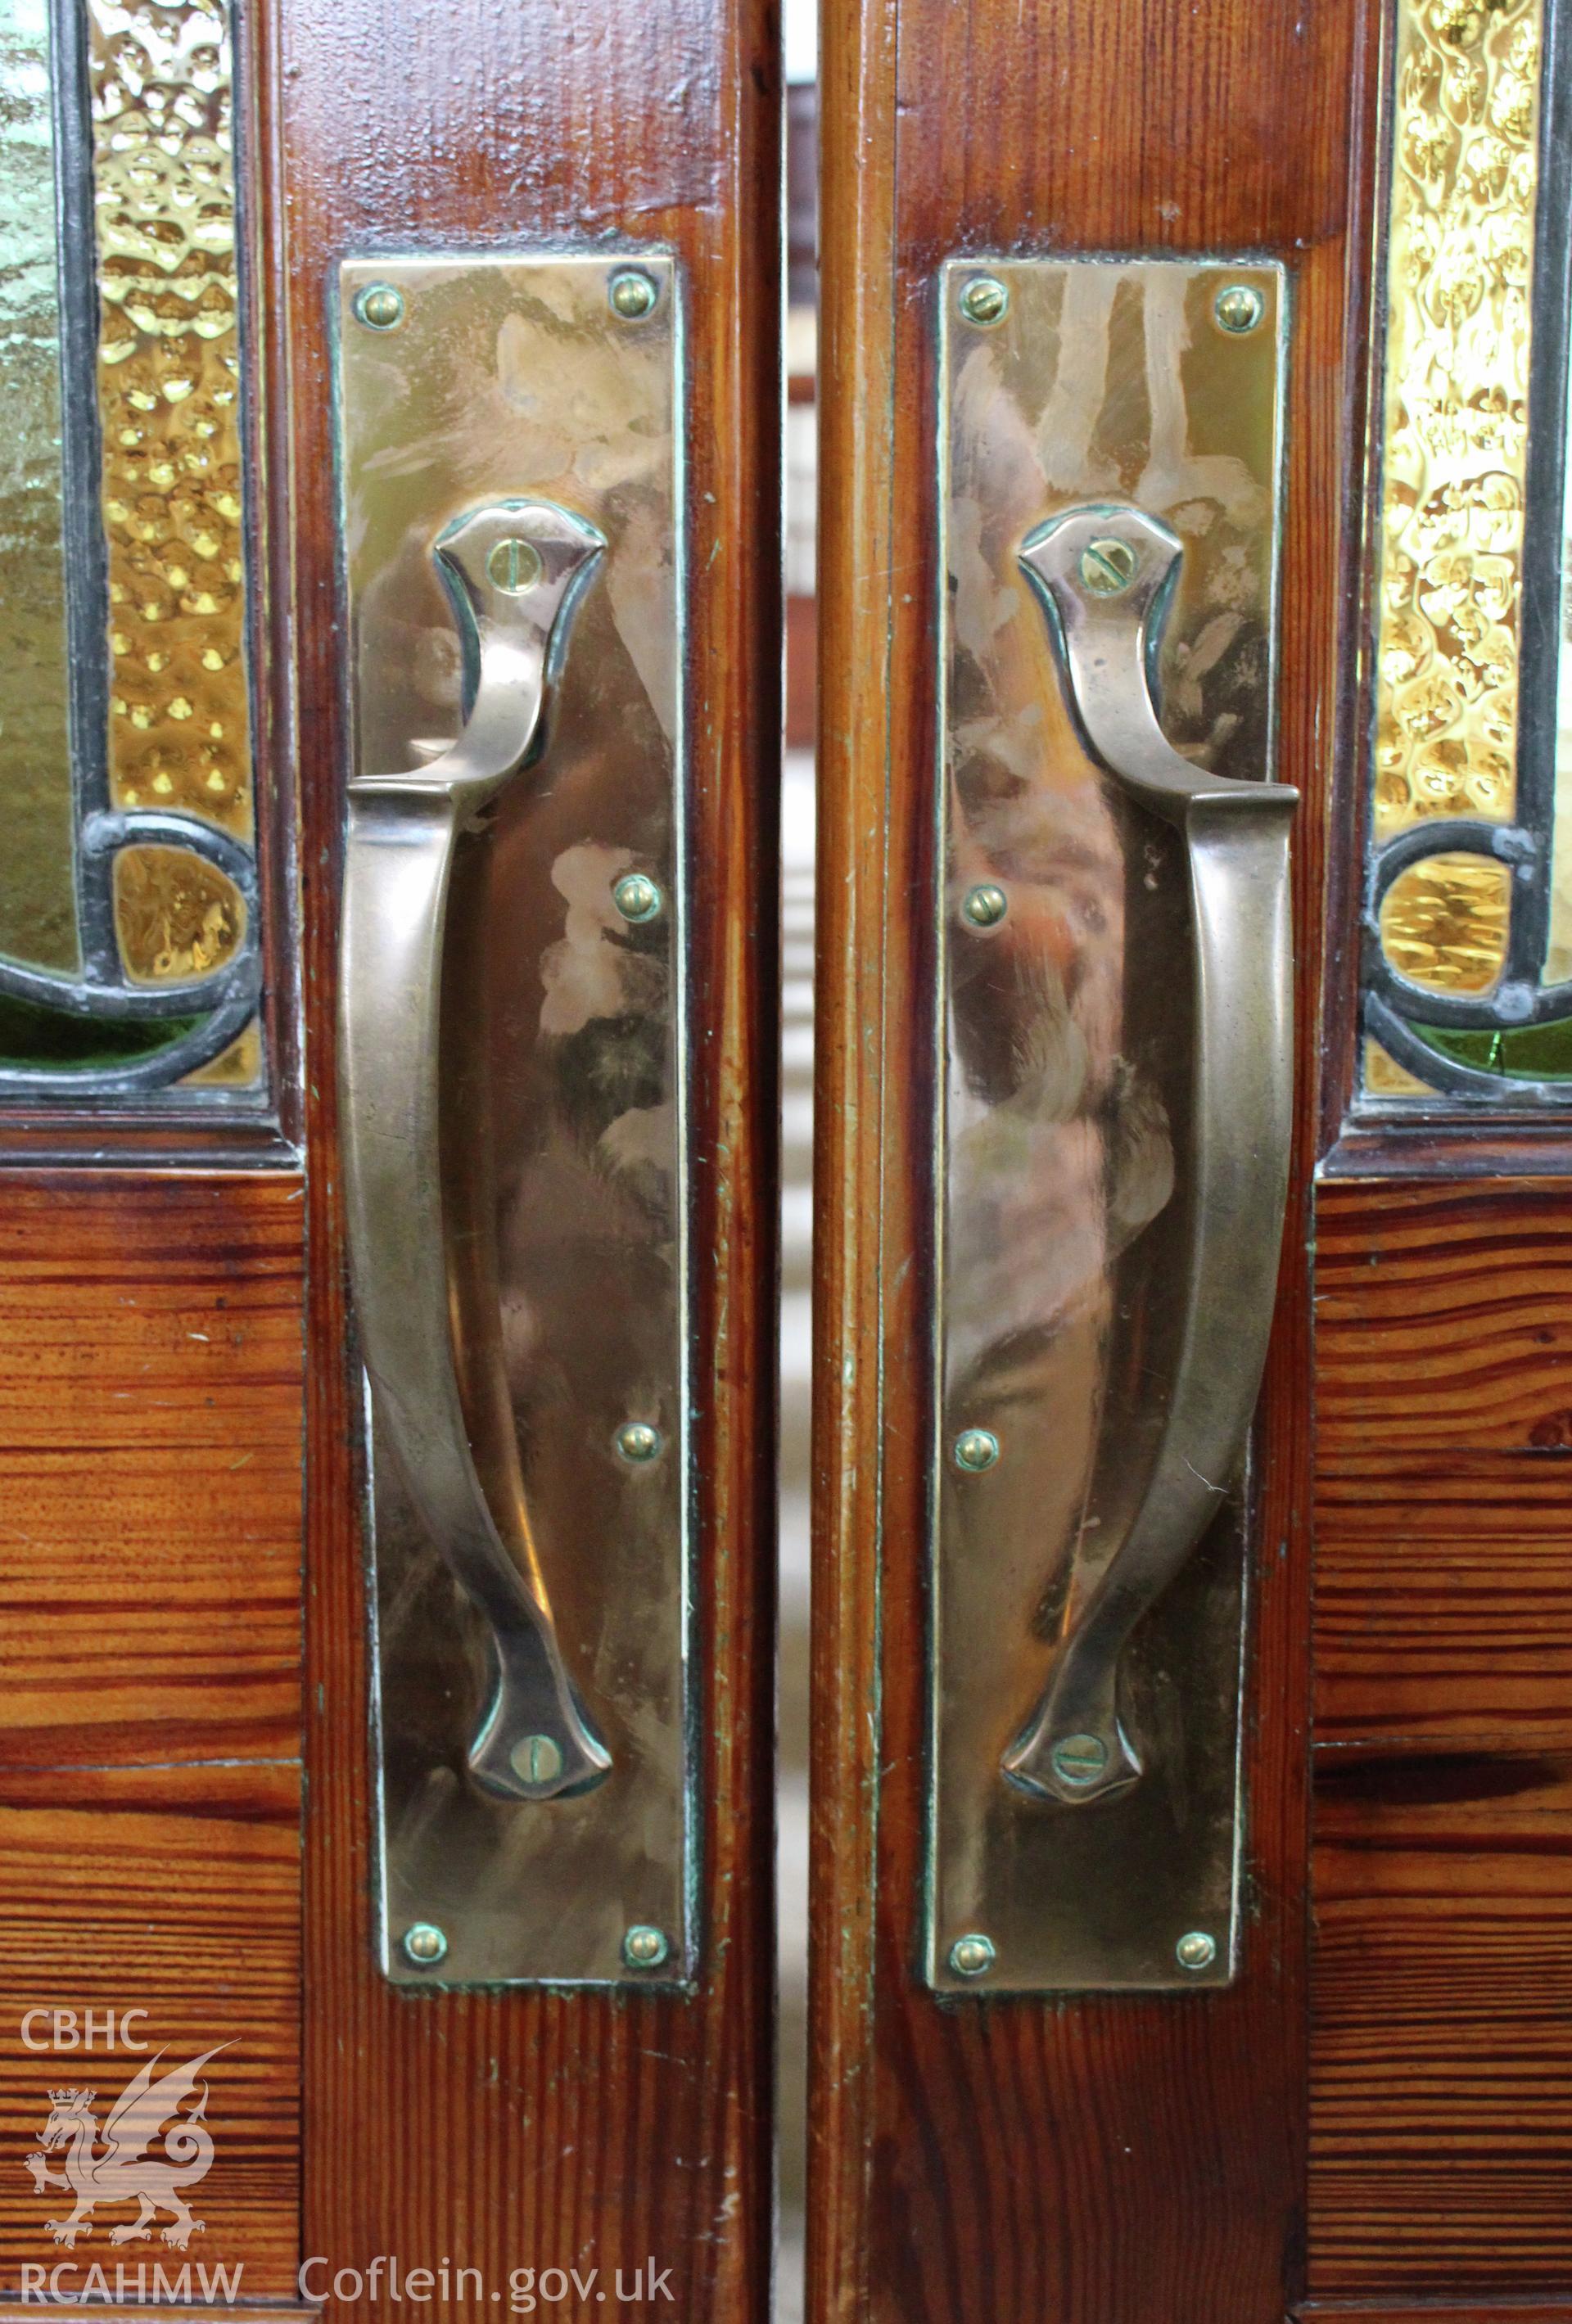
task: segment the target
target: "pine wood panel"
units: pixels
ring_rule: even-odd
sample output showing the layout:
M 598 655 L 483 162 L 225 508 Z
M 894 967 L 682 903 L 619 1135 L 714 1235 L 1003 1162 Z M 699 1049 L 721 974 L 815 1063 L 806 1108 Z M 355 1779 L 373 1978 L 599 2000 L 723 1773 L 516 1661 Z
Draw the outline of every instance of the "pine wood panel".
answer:
M 0 1177 L 0 1765 L 49 1765 L 299 1756 L 304 1209 L 299 1176 L 196 1177 L 153 1173 Z
M 304 1218 L 301 1176 L 74 1171 L 39 1176 L 0 1172 L 0 2291 L 16 2292 L 21 2265 L 143 2261 L 240 2268 L 241 2297 L 276 2300 L 293 2292 L 299 2221 L 300 1704 Z M 21 2039 L 26 2011 L 75 2011 L 144 2010 L 138 2031 L 174 2065 L 224 2042 L 208 2082 L 215 2161 L 192 2200 L 207 2228 L 182 2255 L 154 2240 L 109 2249 L 106 2234 L 131 2218 L 123 2206 L 99 2215 L 93 2238 L 64 2251 L 44 2231 L 62 2198 L 35 2195 L 21 2163 L 42 2133 L 51 2085 L 95 2087 L 101 2119 L 140 2061 L 130 2052 L 35 2052 Z
M 290 2324 L 290 2319 L 316 2317 L 322 2311 L 317 2307 L 277 2301 L 253 2308 L 244 2301 L 216 2305 L 183 2304 L 177 2301 L 158 2302 L 159 2324 Z M 65 2300 L 57 2302 L 51 2295 L 47 2310 L 55 2324 L 129 2324 L 134 2318 L 145 2324 L 146 2307 L 106 2304 L 96 2299 L 86 2305 Z M 0 2302 L 0 2324 L 37 2324 L 39 2310 L 37 2304 L 17 2305 Z
M 1572 1886 L 1567 1821 L 1572 1803 L 1572 1589 L 1565 1545 L 1572 1521 L 1572 1213 L 1564 1180 L 1430 1181 L 1328 1184 L 1319 1191 L 1317 1239 L 1317 1808 L 1308 2242 L 1311 2288 L 1377 2301 L 1530 2292 L 1572 2280 Z
M 628 2304 L 615 2298 L 609 2270 L 670 2267 L 671 2311 L 700 2323 L 763 2318 L 771 2246 L 773 1268 L 775 1240 L 776 807 L 780 734 L 779 498 L 779 56 L 764 0 L 674 0 L 657 10 L 608 0 L 353 0 L 331 10 L 273 0 L 267 11 L 263 98 L 288 203 L 274 205 L 273 293 L 290 337 L 288 398 L 303 821 L 314 1387 L 310 1421 L 306 2235 L 308 2248 L 357 2264 L 365 2255 L 397 2250 L 410 2266 L 449 2252 L 495 2273 L 509 2266 L 599 2266 L 606 2300 L 585 2311 L 609 2324 Z M 342 787 L 329 347 L 326 328 L 331 269 L 347 246 L 664 240 L 683 267 L 688 296 L 694 1248 L 704 1962 L 694 1998 L 592 1991 L 399 1995 L 373 1968 L 367 1882 L 365 1614 L 356 1452 L 357 1388 L 343 1305 L 343 1244 L 335 1155 L 333 1012 Z
M 1317 1494 L 1316 1735 L 1322 1747 L 1384 1750 L 1396 1747 L 1454 1748 L 1501 1741 L 1517 1748 L 1572 1749 L 1572 1578 L 1567 1553 L 1572 1472 L 1560 1456 L 1457 1452 L 1382 1462 L 1365 1458 L 1318 1471 Z
M 105 2264 L 113 2297 L 115 2263 L 152 2265 L 236 2268 L 230 2289 L 240 2299 L 282 2300 L 294 2293 L 299 2229 L 301 1783 L 298 1765 L 0 1770 L 0 2282 L 11 2298 L 22 2289 L 21 2265 Z M 145 2010 L 134 2031 L 171 2068 L 226 2043 L 206 2075 L 214 2161 L 189 2200 L 204 2229 L 182 2254 L 159 2239 L 110 2247 L 108 2233 L 134 2218 L 123 2203 L 97 2212 L 88 2238 L 63 2250 L 47 2234 L 47 2222 L 70 2211 L 69 2193 L 35 2193 L 22 2158 L 37 2147 L 53 2086 L 93 2088 L 100 2123 L 143 2060 L 135 2052 L 102 2047 L 105 2014 Z M 23 2040 L 23 2014 L 37 2009 L 97 2012 L 101 2030 L 94 2049 L 32 2050 Z M 66 2293 L 88 2288 L 80 2275 L 60 2279 Z M 51 2030 L 35 2020 L 28 2032 L 38 2042 Z
M 1247 250 L 1282 254 L 1296 281 L 1284 576 L 1281 772 L 1305 794 L 1296 837 L 1301 1056 L 1315 1057 L 1323 831 L 1351 593 L 1339 515 L 1358 419 L 1344 297 L 1362 252 L 1370 14 L 1353 2 L 1300 11 L 1158 0 L 1055 0 L 1031 10 L 984 0 L 836 0 L 827 12 L 823 73 L 820 847 L 824 857 L 818 961 L 815 1846 L 810 2312 L 814 2319 L 1109 2324 L 1275 2324 L 1295 2287 L 1303 2188 L 1303 1914 L 1308 1796 L 1308 1311 L 1304 1188 L 1318 1093 L 1305 1073 L 1279 1323 L 1265 1395 L 1255 1649 L 1247 1769 L 1253 1905 L 1241 1985 L 1207 1999 L 934 2002 L 914 1981 L 924 1805 L 926 1459 L 930 1439 L 934 688 L 932 270 L 954 251 Z
M 1343 1762 L 1319 1771 L 1317 1790 L 1315 2003 L 1310 2164 L 1310 2282 L 1316 2292 L 1445 2296 L 1567 2285 L 1572 2274 L 1572 1760 L 1561 1756 L 1515 1757 L 1502 1751 Z
M 1563 2298 L 1530 2298 L 1497 2302 L 1438 2301 L 1376 2302 L 1347 2299 L 1307 2301 L 1291 2312 L 1307 2324 L 1565 2324 L 1572 2315 L 1572 2307 Z
M 1358 1454 L 1472 1452 L 1566 1452 L 1572 1447 L 1572 1206 L 1565 1181 L 1368 1185 L 1355 1182 L 1327 1186 L 1317 1209 L 1318 1456 L 1327 1471 Z

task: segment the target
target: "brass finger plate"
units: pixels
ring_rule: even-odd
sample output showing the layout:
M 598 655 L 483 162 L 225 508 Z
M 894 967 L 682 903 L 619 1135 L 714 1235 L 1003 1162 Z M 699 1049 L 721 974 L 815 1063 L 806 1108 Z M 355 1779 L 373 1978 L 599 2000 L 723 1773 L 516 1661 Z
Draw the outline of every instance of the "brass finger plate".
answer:
M 505 652 L 507 604 L 541 602 L 570 542 L 584 571 L 548 650 L 545 712 L 536 738 L 455 841 L 441 942 L 438 1110 L 453 1354 L 472 1462 L 541 1625 L 572 1733 L 587 1738 L 582 1784 L 552 1734 L 498 1734 L 511 1702 L 494 1589 L 487 1620 L 484 1567 L 430 1534 L 440 1496 L 410 1489 L 408 1448 L 430 1420 L 368 1401 L 377 1924 L 383 1969 L 401 1986 L 684 1983 L 696 1973 L 688 1360 L 680 280 L 665 254 L 376 254 L 344 263 L 337 285 L 343 562 L 354 780 L 391 803 L 363 844 L 410 857 L 397 777 L 485 754 L 485 731 L 508 721 Z M 363 1043 L 355 1087 L 379 1097 Z
M 1170 1415 L 1194 1406 L 1195 1333 L 1183 1320 L 1202 1238 L 1197 1205 L 1248 1132 L 1223 1123 L 1201 1141 L 1203 1002 L 1197 976 L 1197 858 L 1173 798 L 1271 782 L 1287 283 L 1280 267 L 1253 261 L 1053 259 L 950 262 L 939 275 L 940 681 L 940 1311 L 933 1497 L 930 1811 L 923 1971 L 944 1995 L 1206 1988 L 1238 1970 L 1244 1822 L 1238 1766 L 1250 1529 L 1241 1474 L 1201 1478 L 1181 1557 L 1146 1559 L 1145 1610 L 1120 1635 L 1141 1591 L 1119 1589 L 1175 1459 Z M 1272 829 L 1279 891 L 1288 815 L 1257 792 Z M 1159 770 L 1146 794 L 1114 774 L 1119 756 Z M 1271 923 L 1286 978 L 1286 921 Z M 1054 1723 L 1068 1692 L 1082 1715 Z

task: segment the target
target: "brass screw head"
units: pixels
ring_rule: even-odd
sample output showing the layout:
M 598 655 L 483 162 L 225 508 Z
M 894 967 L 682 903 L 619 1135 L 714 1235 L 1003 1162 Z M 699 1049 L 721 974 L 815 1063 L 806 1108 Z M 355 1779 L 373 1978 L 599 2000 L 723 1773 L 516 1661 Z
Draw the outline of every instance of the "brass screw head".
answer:
M 999 1440 L 992 1432 L 982 1428 L 973 1428 L 963 1432 L 957 1439 L 954 1449 L 954 1458 L 958 1467 L 974 1473 L 985 1471 L 995 1463 L 1000 1454 Z
M 985 1976 L 995 1965 L 996 1950 L 991 1940 L 982 1932 L 969 1932 L 957 1938 L 949 1950 L 949 1966 L 954 1973 L 972 1979 Z
M 392 285 L 384 283 L 373 283 L 363 288 L 356 293 L 352 303 L 354 314 L 364 326 L 374 330 L 389 331 L 398 327 L 405 316 L 405 301 L 402 293 Z
M 626 1931 L 622 1948 L 624 1959 L 628 1966 L 637 1969 L 653 1969 L 661 1966 L 669 1958 L 670 1947 L 667 1937 L 660 1929 L 647 1924 L 634 1924 Z
M 615 1441 L 617 1452 L 624 1460 L 634 1465 L 643 1465 L 653 1461 L 661 1450 L 662 1441 L 660 1432 L 649 1424 L 632 1422 L 622 1425 L 616 1432 Z
M 415 1923 L 405 1931 L 402 1940 L 402 1948 L 407 1959 L 417 1967 L 429 1968 L 438 1964 L 447 1956 L 448 1941 L 443 1931 L 433 1923 Z
M 1050 1756 L 1055 1772 L 1067 1784 L 1082 1787 L 1091 1784 L 1104 1770 L 1108 1756 L 1106 1745 L 1096 1735 L 1077 1733 L 1061 1738 L 1053 1746 Z
M 561 1773 L 564 1762 L 561 1749 L 554 1738 L 541 1733 L 522 1737 L 513 1747 L 509 1754 L 510 1763 L 514 1772 L 523 1782 L 539 1784 L 550 1782 Z
M 998 925 L 1007 915 L 1008 899 L 1003 889 L 993 883 L 985 883 L 975 887 L 966 894 L 961 908 L 964 918 L 974 927 L 985 929 Z
M 1082 584 L 1088 592 L 1098 596 L 1113 596 L 1123 593 L 1131 584 L 1139 567 L 1138 554 L 1130 544 L 1116 537 L 1105 537 L 1091 542 L 1081 555 L 1078 569 Z
M 983 275 L 967 283 L 961 294 L 959 302 L 962 314 L 973 323 L 985 327 L 995 325 L 1003 319 L 1008 310 L 1009 296 L 1007 286 L 996 278 Z
M 1261 290 L 1250 284 L 1232 284 L 1221 290 L 1215 302 L 1214 310 L 1216 321 L 1223 329 L 1234 335 L 1244 335 L 1254 329 L 1265 312 L 1265 302 Z
M 663 908 L 664 900 L 661 890 L 652 879 L 643 873 L 630 872 L 618 879 L 612 890 L 613 900 L 618 912 L 624 920 L 634 925 L 642 925 L 658 918 Z
M 496 588 L 509 595 L 523 595 L 541 579 L 543 569 L 542 558 L 532 543 L 520 537 L 507 537 L 495 545 L 486 560 L 487 576 Z
M 632 321 L 644 318 L 653 310 L 659 297 L 657 287 L 650 276 L 638 270 L 620 270 L 612 276 L 608 287 L 608 299 L 614 312 L 624 319 Z
M 1217 1949 L 1215 1939 L 1207 1932 L 1193 1931 L 1181 1935 L 1175 1947 L 1176 1957 L 1181 1967 L 1190 1971 L 1200 1971 L 1210 1966 L 1216 1959 Z

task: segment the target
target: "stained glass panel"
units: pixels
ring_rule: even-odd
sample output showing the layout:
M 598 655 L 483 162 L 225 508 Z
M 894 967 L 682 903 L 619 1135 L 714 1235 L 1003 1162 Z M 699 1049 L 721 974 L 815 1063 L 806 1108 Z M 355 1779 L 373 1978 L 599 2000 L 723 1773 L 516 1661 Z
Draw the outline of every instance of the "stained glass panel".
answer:
M 1559 593 L 1560 526 L 1546 520 L 1561 503 L 1566 447 L 1567 226 L 1558 176 L 1544 162 L 1558 131 L 1544 52 L 1545 0 L 1395 0 L 1378 499 L 1374 513 L 1371 852 L 1366 894 L 1364 1093 L 1366 1102 L 1562 1103 L 1560 1024 L 1572 1017 L 1572 887 L 1565 863 L 1572 817 L 1558 818 L 1558 794 L 1572 790 L 1572 750 L 1556 746 L 1548 708 L 1557 684 L 1540 608 Z
M 266 1065 L 255 1021 L 259 950 L 248 653 L 245 454 L 234 27 L 225 0 L 0 0 L 0 367 L 20 423 L 0 449 L 0 801 L 5 816 L 0 890 L 0 1091 L 123 1095 L 175 1084 L 203 1093 L 262 1092 Z

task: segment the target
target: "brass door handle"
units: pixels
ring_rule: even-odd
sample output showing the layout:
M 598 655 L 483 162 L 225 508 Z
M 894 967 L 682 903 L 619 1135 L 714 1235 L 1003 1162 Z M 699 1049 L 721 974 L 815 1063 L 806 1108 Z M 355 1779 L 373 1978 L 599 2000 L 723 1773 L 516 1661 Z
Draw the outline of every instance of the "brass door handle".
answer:
M 359 1331 L 379 1421 L 426 1527 L 488 1626 L 494 1691 L 467 1760 L 480 1787 L 503 1799 L 540 1800 L 587 1788 L 611 1766 L 566 1674 L 524 1504 L 517 1443 L 507 1412 L 497 1317 L 488 1316 L 483 1203 L 464 1194 L 468 1123 L 444 1123 L 443 975 L 455 868 L 462 844 L 482 844 L 487 808 L 538 748 L 553 671 L 565 649 L 576 604 L 606 545 L 585 521 L 546 501 L 503 501 L 472 512 L 444 530 L 434 549 L 475 678 L 473 707 L 455 744 L 421 771 L 357 776 L 349 783 L 340 967 L 340 1082 L 348 1242 Z
M 1212 777 L 1183 759 L 1164 737 L 1152 697 L 1151 673 L 1183 545 L 1162 521 L 1126 505 L 1072 509 L 1031 534 L 1020 555 L 1050 622 L 1067 699 L 1096 758 L 1133 799 L 1178 829 L 1187 847 L 1194 1005 L 1188 1263 L 1180 1297 L 1177 1367 L 1151 1470 L 1124 1539 L 1059 1648 L 1040 1704 L 1003 1762 L 1007 1778 L 1022 1789 L 1075 1804 L 1111 1796 L 1139 1779 L 1142 1763 L 1119 1718 L 1120 1656 L 1132 1632 L 1195 1550 L 1243 1460 L 1271 1332 L 1287 1184 L 1292 1093 L 1291 959 L 1288 837 L 1298 793 L 1285 785 Z

